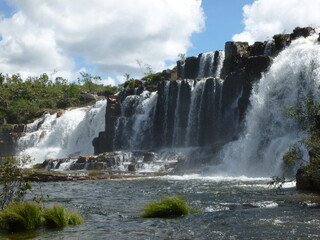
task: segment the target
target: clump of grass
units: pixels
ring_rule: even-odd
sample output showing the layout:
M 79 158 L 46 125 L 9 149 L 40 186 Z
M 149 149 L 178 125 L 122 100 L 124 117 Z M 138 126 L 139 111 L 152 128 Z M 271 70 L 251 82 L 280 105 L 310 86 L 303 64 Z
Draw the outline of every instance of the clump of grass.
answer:
M 69 224 L 72 225 L 77 225 L 83 223 L 83 218 L 78 214 L 70 210 L 66 210 L 64 207 L 57 205 L 51 208 L 44 211 L 43 216 L 45 220 L 44 224 L 49 227 L 55 227 L 62 228 Z
M 92 177 L 96 177 L 101 175 L 101 171 L 97 170 L 92 170 L 88 171 L 88 176 Z
M 14 233 L 27 230 L 33 230 L 43 225 L 50 227 L 55 227 L 62 228 L 68 225 L 75 225 L 82 224 L 84 220 L 80 215 L 70 210 L 58 205 L 48 209 L 42 209 L 36 204 L 28 202 L 13 202 L 0 212 L 0 228 L 9 232 Z
M 68 212 L 69 219 L 68 224 L 71 225 L 79 225 L 83 223 L 84 221 L 83 217 L 77 213 L 74 212 L 70 210 L 67 210 Z
M 159 202 L 155 202 L 147 203 L 143 209 L 143 212 L 142 217 L 145 218 L 171 218 L 189 214 L 190 212 L 188 204 L 182 199 L 178 197 L 165 197 Z
M 13 202 L 7 206 L 6 209 L 0 212 L 0 227 L 11 232 L 15 232 L 25 230 L 32 230 L 37 228 L 41 224 L 42 218 L 41 210 L 39 206 L 35 204 L 27 202 Z

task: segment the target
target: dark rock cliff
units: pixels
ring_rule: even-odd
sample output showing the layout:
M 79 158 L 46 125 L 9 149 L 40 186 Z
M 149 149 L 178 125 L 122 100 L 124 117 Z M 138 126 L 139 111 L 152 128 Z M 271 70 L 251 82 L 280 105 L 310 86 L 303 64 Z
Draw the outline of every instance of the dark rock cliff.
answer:
M 25 125 L 20 124 L 22 125 L 4 125 L 0 127 L 0 157 L 11 156 L 15 155 L 16 148 L 18 139 L 24 134 L 25 126 Z

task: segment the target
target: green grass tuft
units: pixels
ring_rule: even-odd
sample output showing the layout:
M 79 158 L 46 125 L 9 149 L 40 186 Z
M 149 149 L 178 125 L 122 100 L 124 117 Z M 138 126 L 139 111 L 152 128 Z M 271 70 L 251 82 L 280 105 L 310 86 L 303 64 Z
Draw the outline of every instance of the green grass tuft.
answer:
M 84 221 L 83 217 L 81 215 L 70 210 L 68 210 L 67 209 L 69 218 L 68 223 L 70 225 L 79 225 L 83 223 Z
M 144 213 L 143 211 L 142 217 L 145 218 L 171 218 L 189 214 L 190 212 L 188 205 L 184 200 L 178 197 L 165 197 L 159 202 L 155 202 L 147 203 L 143 209 Z
M 32 230 L 37 228 L 41 223 L 41 210 L 39 206 L 35 204 L 27 202 L 13 202 L 7 206 L 5 210 L 0 213 L 0 226 L 1 228 L 12 232 L 16 232 L 26 230 Z
M 43 215 L 45 220 L 44 224 L 49 227 L 55 227 L 62 228 L 69 224 L 71 225 L 75 225 L 82 224 L 83 222 L 83 218 L 78 214 L 70 210 L 68 210 L 61 206 L 57 205 L 45 210 Z
M 66 211 L 62 206 L 56 205 L 58 206 L 53 206 L 52 208 L 44 210 L 43 216 L 45 220 L 44 224 L 49 227 L 58 227 L 62 228 L 68 225 L 68 219 Z

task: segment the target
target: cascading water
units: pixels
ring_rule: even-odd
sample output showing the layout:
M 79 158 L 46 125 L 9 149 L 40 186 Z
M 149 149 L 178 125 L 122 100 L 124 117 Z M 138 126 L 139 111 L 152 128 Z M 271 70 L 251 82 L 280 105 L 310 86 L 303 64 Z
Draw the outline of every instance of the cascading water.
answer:
M 132 150 L 144 148 L 143 146 L 150 144 L 144 140 L 149 138 L 148 137 L 152 136 L 152 121 L 154 113 L 154 108 L 156 103 L 157 97 L 155 92 L 151 93 L 145 90 L 141 95 L 134 95 L 126 97 L 121 106 L 121 111 L 122 115 L 117 119 L 114 143 L 117 149 L 128 150 Z
M 304 133 L 299 131 L 298 124 L 296 120 L 289 119 L 285 116 L 286 112 L 285 107 L 301 105 L 307 97 L 311 97 L 319 103 L 320 70 L 320 46 L 317 40 L 317 36 L 312 36 L 308 38 L 301 38 L 292 42 L 290 46 L 279 54 L 274 60 L 269 70 L 254 88 L 250 100 L 251 106 L 246 115 L 245 120 L 245 129 L 239 140 L 232 142 L 225 146 L 221 152 L 222 164 L 216 171 L 222 171 L 234 175 L 261 176 L 281 175 L 282 156 L 288 149 L 290 145 L 299 141 Z
M 233 125 L 236 124 L 238 118 L 237 112 L 232 109 L 238 106 L 232 104 L 222 111 L 222 103 L 223 81 L 216 78 L 208 78 L 197 81 L 188 80 L 164 82 L 160 85 L 157 93 L 151 93 L 147 91 L 140 95 L 132 95 L 127 97 L 121 104 L 121 115 L 118 117 L 115 125 L 114 150 L 141 150 L 145 151 L 178 148 L 200 147 L 212 145 L 212 143 L 224 137 L 227 141 L 231 139 L 226 136 L 229 129 L 235 129 Z M 230 121 L 227 126 L 223 124 L 226 114 L 236 121 Z M 233 99 L 238 99 L 235 95 Z M 237 94 L 241 94 L 240 90 Z
M 51 115 L 47 114 L 41 119 L 37 120 L 33 123 L 28 125 L 25 136 L 20 138 L 18 144 L 18 151 L 20 156 L 29 156 L 34 160 L 31 164 L 40 163 L 46 159 L 59 158 L 63 158 L 72 155 L 86 155 L 93 154 L 94 150 L 92 146 L 92 139 L 97 136 L 99 132 L 104 129 L 106 102 L 106 100 L 101 100 L 92 106 L 74 109 L 65 111 L 62 116 L 58 117 L 56 113 Z
M 224 51 L 217 51 L 215 52 L 206 52 L 201 54 L 199 63 L 198 78 L 215 77 L 219 78 L 224 59 Z

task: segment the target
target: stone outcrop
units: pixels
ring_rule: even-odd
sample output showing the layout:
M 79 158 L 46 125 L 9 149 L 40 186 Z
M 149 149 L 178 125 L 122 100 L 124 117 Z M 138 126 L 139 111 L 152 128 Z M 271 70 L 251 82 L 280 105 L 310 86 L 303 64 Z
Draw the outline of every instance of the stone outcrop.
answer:
M 115 133 L 115 126 L 117 118 L 120 114 L 120 107 L 119 103 L 118 98 L 117 96 L 110 96 L 112 97 L 107 97 L 107 106 L 105 118 L 105 130 L 104 132 L 100 132 L 98 137 L 93 140 L 93 144 L 95 151 L 94 155 L 95 154 L 99 154 L 103 152 L 112 152 L 113 150 L 113 141 Z

